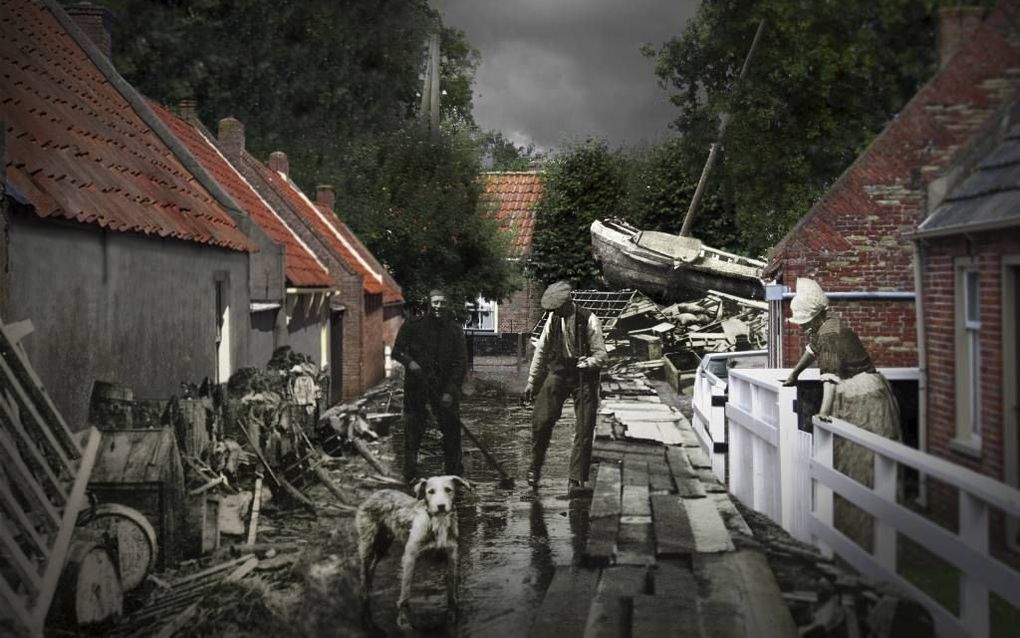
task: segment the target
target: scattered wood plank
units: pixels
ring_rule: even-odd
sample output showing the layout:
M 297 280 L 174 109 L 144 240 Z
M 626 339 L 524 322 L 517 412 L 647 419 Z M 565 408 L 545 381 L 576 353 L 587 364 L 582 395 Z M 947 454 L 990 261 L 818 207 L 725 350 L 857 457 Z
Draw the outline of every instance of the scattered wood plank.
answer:
M 624 485 L 622 495 L 622 516 L 651 516 L 652 514 L 649 503 L 649 489 L 647 483 L 647 474 L 645 474 L 645 485 Z
M 711 462 L 700 447 L 696 447 L 694 448 L 686 448 L 685 451 L 689 459 L 692 466 L 696 469 L 711 469 Z
M 197 615 L 199 603 L 195 602 L 190 605 L 182 611 L 175 615 L 173 619 L 162 627 L 156 635 L 156 638 L 170 638 L 190 623 Z
M 633 441 L 596 441 L 593 445 L 593 450 L 598 453 L 611 453 L 632 454 L 661 455 L 663 448 L 661 444 L 655 443 L 644 443 Z
M 623 486 L 648 486 L 648 466 L 647 455 L 635 455 L 624 458 L 623 467 Z
M 759 551 L 744 550 L 725 556 L 735 567 L 741 586 L 746 626 L 754 628 L 755 635 L 765 638 L 777 638 L 797 635 L 797 628 L 765 556 Z
M 598 570 L 558 566 L 529 632 L 530 638 L 582 638 L 592 599 L 595 593 L 600 571 Z
M 634 597 L 632 618 L 629 636 L 652 636 L 668 638 L 685 638 L 702 636 L 698 621 L 698 607 L 696 598 L 689 596 L 663 597 L 642 594 Z
M 695 548 L 698 553 L 730 552 L 735 549 L 728 530 L 725 526 L 713 499 L 685 499 L 681 501 L 687 515 L 695 540 Z
M 658 458 L 656 459 L 649 459 L 648 464 L 650 493 L 673 493 L 677 490 L 665 458 Z
M 251 513 L 246 541 L 246 545 L 250 545 L 254 544 L 256 539 L 262 498 L 262 476 L 257 476 L 253 494 L 253 500 Z
M 740 576 L 730 559 L 730 554 L 697 554 L 692 559 L 695 574 L 699 581 L 706 584 L 705 594 L 700 601 L 700 612 L 701 624 L 705 635 L 723 638 L 742 638 L 753 635 L 757 636 L 758 627 L 746 626 L 742 601 Z
M 625 635 L 629 628 L 633 596 L 646 593 L 648 570 L 642 566 L 621 566 L 603 569 L 596 593 L 591 605 L 584 633 L 585 638 L 618 638 Z
M 651 495 L 650 500 L 652 509 L 655 540 L 655 552 L 657 557 L 661 558 L 682 556 L 692 553 L 695 548 L 695 539 L 684 509 L 678 497 L 674 495 Z
M 606 565 L 612 562 L 616 549 L 616 540 L 622 508 L 621 482 L 622 482 L 621 470 L 618 464 L 604 463 L 599 465 L 594 486 L 591 508 L 589 515 L 590 519 L 589 534 L 585 549 L 584 561 L 589 564 Z
M 685 477 L 676 479 L 678 494 L 686 499 L 690 499 L 705 498 L 707 493 L 701 481 L 697 478 Z
M 740 534 L 750 537 L 754 536 L 752 531 L 732 501 L 729 493 L 716 493 L 711 495 L 719 511 L 724 523 L 731 532 Z M 819 559 L 822 556 L 818 554 Z
M 666 452 L 668 463 L 673 475 L 674 479 L 689 478 L 697 478 L 697 474 L 694 469 L 688 457 L 682 448 L 676 447 L 667 447 Z

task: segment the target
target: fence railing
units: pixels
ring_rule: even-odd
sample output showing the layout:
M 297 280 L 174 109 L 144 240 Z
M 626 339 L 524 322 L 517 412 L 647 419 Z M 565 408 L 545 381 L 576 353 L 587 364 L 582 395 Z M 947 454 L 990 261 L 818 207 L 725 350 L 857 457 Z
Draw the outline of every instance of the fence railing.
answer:
M 811 536 L 824 551 L 837 553 L 861 572 L 877 580 L 894 583 L 924 604 L 933 613 L 939 635 L 966 636 L 988 636 L 990 632 L 989 591 L 994 592 L 1015 607 L 1020 608 L 1020 573 L 993 557 L 989 551 L 991 508 L 996 508 L 1013 517 L 1020 517 L 1020 491 L 973 471 L 882 437 L 838 419 L 827 422 L 814 418 L 814 448 L 808 473 L 814 490 L 814 505 L 809 525 Z M 944 607 L 897 572 L 898 538 L 900 533 L 958 568 L 960 575 L 959 617 Z M 959 494 L 959 533 L 951 532 L 897 502 L 897 478 L 899 465 L 910 467 L 955 487 Z M 873 550 L 869 553 L 833 526 L 834 494 L 838 494 L 874 517 Z M 874 485 L 870 488 L 833 468 L 834 437 L 840 437 L 874 452 Z
M 813 420 L 814 434 L 798 429 L 795 388 L 781 386 L 789 370 L 772 369 L 764 370 L 730 370 L 728 381 L 728 401 L 725 408 L 729 453 L 729 490 L 747 506 L 766 514 L 799 540 L 814 543 L 828 553 L 835 552 L 866 576 L 898 585 L 927 607 L 935 617 L 939 635 L 989 636 L 989 594 L 990 590 L 1020 609 L 1020 573 L 989 554 L 990 508 L 1002 510 L 1007 517 L 1020 517 L 1020 491 L 963 467 L 874 434 L 846 422 Z M 898 533 L 905 536 L 952 564 L 961 574 L 959 617 L 897 573 Z M 959 490 L 959 533 L 953 533 L 897 502 L 897 484 L 900 464 L 947 483 Z M 874 517 L 873 551 L 867 551 L 833 526 L 833 494 L 838 494 Z M 833 468 L 833 437 L 842 437 L 875 453 L 874 484 L 870 488 Z M 917 369 L 896 368 L 880 370 L 891 380 L 916 379 Z M 817 380 L 817 370 L 807 370 L 800 378 L 805 381 Z

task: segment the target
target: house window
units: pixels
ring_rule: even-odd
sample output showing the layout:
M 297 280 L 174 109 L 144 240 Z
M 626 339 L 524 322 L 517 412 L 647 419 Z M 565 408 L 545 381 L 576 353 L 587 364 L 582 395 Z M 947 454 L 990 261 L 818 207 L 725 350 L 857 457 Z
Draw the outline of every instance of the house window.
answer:
M 470 309 L 469 316 L 465 324 L 465 330 L 477 333 L 496 333 L 498 330 L 498 303 L 479 297 Z
M 957 261 L 956 274 L 956 340 L 957 414 L 956 443 L 975 451 L 979 450 L 981 430 L 981 363 L 980 340 L 981 323 L 980 316 L 980 275 L 976 261 L 968 259 Z

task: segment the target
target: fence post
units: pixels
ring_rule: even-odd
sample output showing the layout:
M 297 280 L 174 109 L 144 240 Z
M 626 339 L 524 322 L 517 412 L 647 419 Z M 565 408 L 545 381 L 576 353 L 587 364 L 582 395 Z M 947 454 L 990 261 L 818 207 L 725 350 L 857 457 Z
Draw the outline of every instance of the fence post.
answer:
M 897 551 L 897 533 L 895 528 L 874 516 L 874 556 L 878 563 L 894 572 L 896 571 Z M 874 490 L 877 495 L 892 503 L 896 503 L 897 497 L 897 463 L 875 451 L 874 456 Z
M 977 579 L 960 570 L 960 619 L 971 635 L 981 637 L 989 635 L 990 628 L 989 615 L 989 596 L 987 588 Z M 989 514 L 987 504 L 962 489 L 959 489 L 959 527 L 961 540 L 974 550 L 983 553 L 988 553 Z
M 814 490 L 814 514 L 819 523 L 829 528 L 833 528 L 833 490 L 821 482 L 812 478 L 812 482 Z M 831 431 L 819 426 L 816 419 L 813 436 L 814 449 L 813 459 L 816 463 L 827 468 L 833 468 L 833 435 Z M 834 554 L 832 548 L 817 538 L 813 538 L 814 543 L 826 557 L 830 557 Z
M 794 456 L 798 433 L 798 417 L 794 409 L 794 401 L 796 397 L 796 387 L 779 386 L 777 396 L 777 413 L 778 449 L 777 453 L 779 480 L 779 490 L 780 524 L 788 532 L 792 534 L 794 530 L 795 481 L 805 479 L 795 475 L 795 465 Z

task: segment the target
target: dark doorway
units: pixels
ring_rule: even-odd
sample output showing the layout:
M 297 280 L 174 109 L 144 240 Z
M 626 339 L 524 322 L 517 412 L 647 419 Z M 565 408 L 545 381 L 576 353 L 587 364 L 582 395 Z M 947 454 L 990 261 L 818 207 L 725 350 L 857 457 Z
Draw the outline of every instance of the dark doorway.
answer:
M 343 311 L 330 311 L 330 397 L 330 406 L 342 401 L 343 391 Z

